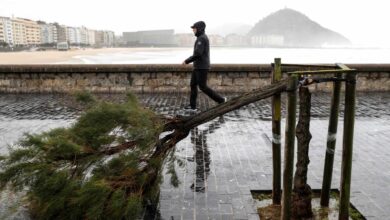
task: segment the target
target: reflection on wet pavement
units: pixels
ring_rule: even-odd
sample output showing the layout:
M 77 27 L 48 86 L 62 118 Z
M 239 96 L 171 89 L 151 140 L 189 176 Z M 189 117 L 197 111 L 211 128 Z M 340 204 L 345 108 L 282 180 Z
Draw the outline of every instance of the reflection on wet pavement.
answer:
M 194 156 L 195 160 L 192 157 L 192 161 L 195 161 L 196 166 L 195 171 L 196 169 L 195 181 L 190 187 L 196 192 L 205 192 L 205 187 L 210 170 L 210 164 L 211 162 L 210 157 L 210 153 L 208 149 L 207 136 L 213 133 L 216 129 L 220 128 L 220 126 L 224 121 L 223 115 L 216 120 L 207 126 L 208 128 L 204 130 L 200 130 L 197 128 L 191 130 L 190 135 L 191 142 L 194 146 L 194 150 L 195 154 Z
M 250 190 L 270 189 L 272 185 L 272 153 L 269 140 L 271 136 L 271 112 L 270 99 L 256 102 L 199 126 L 191 131 L 189 136 L 176 145 L 175 156 L 184 159 L 184 166 L 175 165 L 180 183 L 177 189 L 171 185 L 164 166 L 159 205 L 161 219 L 256 219 L 256 202 L 251 198 Z M 352 203 L 370 219 L 382 219 L 390 215 L 390 199 L 381 195 L 390 191 L 390 167 L 388 146 L 390 142 L 390 93 L 358 93 L 356 115 L 351 199 Z M 16 142 L 24 132 L 41 132 L 56 127 L 70 125 L 81 112 L 68 95 L 54 94 L 1 94 L 0 99 L 0 153 L 5 153 L 8 145 Z M 311 131 L 313 135 L 310 147 L 309 183 L 314 188 L 321 188 L 322 174 L 330 101 L 330 94 L 313 94 Z M 171 115 L 183 114 L 183 109 L 188 103 L 188 94 L 174 93 L 163 93 L 159 94 L 137 94 L 142 104 L 159 113 Z M 339 125 L 332 187 L 338 188 L 341 162 L 342 125 L 343 105 L 341 105 Z M 5 210 L 20 203 L 2 194 L 0 200 L 0 213 L 6 213 Z M 214 102 L 201 93 L 198 100 L 200 109 L 204 110 L 214 106 Z M 104 99 L 122 101 L 125 95 L 101 95 Z M 231 98 L 239 94 L 225 94 Z

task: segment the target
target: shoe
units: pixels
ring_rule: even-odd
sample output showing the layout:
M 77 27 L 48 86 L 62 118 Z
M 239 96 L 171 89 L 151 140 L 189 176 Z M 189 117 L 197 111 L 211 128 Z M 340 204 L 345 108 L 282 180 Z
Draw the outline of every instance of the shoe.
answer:
M 183 108 L 188 111 L 196 111 L 199 109 L 195 108 L 197 107 L 193 108 L 189 105 Z

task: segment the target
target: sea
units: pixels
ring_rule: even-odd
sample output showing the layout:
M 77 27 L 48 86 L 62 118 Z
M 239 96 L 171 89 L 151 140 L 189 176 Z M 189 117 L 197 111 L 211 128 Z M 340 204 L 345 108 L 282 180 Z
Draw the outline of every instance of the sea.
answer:
M 390 63 L 390 48 L 243 48 L 221 47 L 212 47 L 210 54 L 212 64 L 264 64 L 273 62 L 275 58 L 281 58 L 283 63 L 346 63 L 350 64 L 355 63 Z M 132 48 L 122 50 L 118 52 L 100 53 L 93 55 L 83 55 L 75 56 L 70 60 L 63 62 L 57 62 L 60 64 L 64 63 L 75 64 L 181 64 L 181 62 L 192 54 L 192 48 Z

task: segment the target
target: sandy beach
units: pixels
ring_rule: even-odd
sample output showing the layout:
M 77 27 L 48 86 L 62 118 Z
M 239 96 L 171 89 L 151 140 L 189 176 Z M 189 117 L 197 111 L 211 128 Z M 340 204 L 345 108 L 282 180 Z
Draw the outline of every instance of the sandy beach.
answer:
M 154 51 L 165 50 L 161 48 L 112 48 L 92 49 L 74 49 L 67 51 L 41 51 L 9 52 L 0 52 L 0 64 L 52 64 L 65 62 L 70 64 L 72 60 L 78 61 L 73 57 L 80 56 L 91 56 L 100 54 L 104 54 L 108 55 L 123 52 L 149 51 Z
M 180 64 L 192 54 L 193 48 L 189 47 L 178 48 L 144 47 L 142 48 L 113 48 L 91 49 L 75 49 L 68 51 L 55 51 L 13 52 L 0 52 L 0 65 L 5 64 Z M 374 49 L 332 48 L 265 48 L 240 48 L 218 47 L 211 47 L 211 64 L 245 64 L 268 63 L 272 62 L 275 57 L 281 57 L 285 63 L 385 63 L 390 63 L 390 49 Z

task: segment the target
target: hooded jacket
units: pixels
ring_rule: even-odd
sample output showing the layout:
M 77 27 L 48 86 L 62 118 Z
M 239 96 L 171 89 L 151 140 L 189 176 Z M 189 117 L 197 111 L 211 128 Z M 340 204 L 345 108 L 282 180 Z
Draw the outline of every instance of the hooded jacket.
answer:
M 206 34 L 205 33 L 205 26 L 204 22 L 196 22 L 192 27 L 197 29 L 197 31 L 195 35 L 197 38 L 195 42 L 194 47 L 193 55 L 186 59 L 185 62 L 187 64 L 193 62 L 193 68 L 196 69 L 210 69 L 210 51 L 209 40 Z

